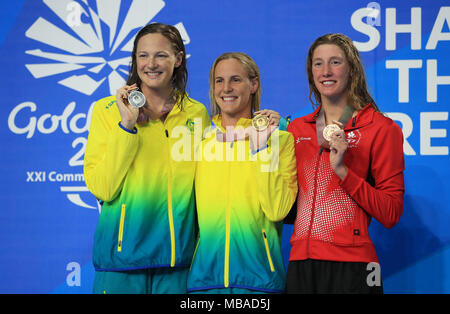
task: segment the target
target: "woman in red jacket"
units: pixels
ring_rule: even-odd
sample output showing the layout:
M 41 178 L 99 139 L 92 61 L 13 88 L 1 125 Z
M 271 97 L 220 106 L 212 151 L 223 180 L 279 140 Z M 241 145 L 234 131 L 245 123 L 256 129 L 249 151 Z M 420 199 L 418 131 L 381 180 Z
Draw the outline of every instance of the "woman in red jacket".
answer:
M 367 230 L 372 217 L 389 229 L 398 222 L 403 210 L 404 178 L 403 136 L 399 126 L 381 113 L 368 91 L 364 71 L 358 51 L 349 38 L 341 34 L 328 34 L 318 38 L 310 47 L 307 59 L 307 71 L 310 90 L 309 98 L 314 105 L 313 96 L 319 105 L 313 113 L 294 120 L 287 128 L 295 136 L 299 190 L 297 202 L 297 211 L 291 243 L 292 247 L 287 274 L 287 293 L 383 293 L 377 255 Z

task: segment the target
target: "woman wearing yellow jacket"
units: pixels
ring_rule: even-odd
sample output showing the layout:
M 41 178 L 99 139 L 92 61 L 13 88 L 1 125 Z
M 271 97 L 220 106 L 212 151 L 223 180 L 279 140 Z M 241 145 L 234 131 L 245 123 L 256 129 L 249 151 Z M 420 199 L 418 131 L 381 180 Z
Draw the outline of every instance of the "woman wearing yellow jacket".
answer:
M 213 106 L 215 128 L 207 132 L 198 150 L 195 180 L 195 189 L 199 228 L 199 237 L 188 279 L 188 292 L 215 293 L 283 292 L 285 285 L 285 273 L 280 246 L 281 226 L 280 221 L 286 216 L 295 200 L 297 192 L 296 177 L 296 164 L 293 138 L 291 134 L 278 130 L 277 126 L 270 123 L 266 127 L 263 118 L 251 118 L 259 109 L 261 91 L 259 70 L 253 60 L 243 53 L 227 53 L 217 58 L 210 71 L 210 96 Z M 257 131 L 252 125 L 253 120 L 255 126 L 262 131 Z
M 117 95 L 98 100 L 94 108 L 85 156 L 84 171 L 87 187 L 103 203 L 94 240 L 93 261 L 96 272 L 94 284 L 94 293 L 186 293 L 187 272 L 191 263 L 196 241 L 194 185 L 195 166 L 194 155 L 194 131 L 197 127 L 204 128 L 211 123 L 205 106 L 186 96 L 185 88 L 187 76 L 185 47 L 176 27 L 159 23 L 152 23 L 141 29 L 135 38 L 130 73 L 127 85 L 117 91 Z M 128 95 L 137 87 L 142 91 L 147 101 L 143 107 L 136 109 L 128 101 Z M 181 142 L 187 150 L 192 150 L 192 158 L 173 158 Z M 179 134 L 186 135 L 180 139 Z

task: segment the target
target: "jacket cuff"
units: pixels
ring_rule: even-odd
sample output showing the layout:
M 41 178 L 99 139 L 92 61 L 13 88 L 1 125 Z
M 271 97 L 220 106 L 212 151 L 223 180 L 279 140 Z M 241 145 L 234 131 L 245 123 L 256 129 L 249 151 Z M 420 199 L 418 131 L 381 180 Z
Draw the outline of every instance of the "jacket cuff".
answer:
M 252 148 L 251 152 L 253 156 L 254 155 L 259 152 L 269 147 L 268 146 L 266 143 L 266 145 L 262 147 L 257 149 L 258 150 L 253 150 Z
M 118 124 L 120 128 L 129 133 L 133 134 L 137 134 L 137 129 L 138 128 L 134 127 L 133 130 L 130 130 L 124 127 L 121 123 L 120 121 Z

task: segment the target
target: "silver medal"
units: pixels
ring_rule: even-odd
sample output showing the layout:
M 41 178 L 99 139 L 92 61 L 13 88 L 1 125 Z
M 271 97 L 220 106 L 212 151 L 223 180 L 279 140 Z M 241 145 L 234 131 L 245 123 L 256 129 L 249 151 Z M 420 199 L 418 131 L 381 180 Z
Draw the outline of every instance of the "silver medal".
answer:
M 135 90 L 128 95 L 128 100 L 130 104 L 131 105 L 136 108 L 140 108 L 144 106 L 146 102 L 146 100 L 145 96 L 142 92 Z

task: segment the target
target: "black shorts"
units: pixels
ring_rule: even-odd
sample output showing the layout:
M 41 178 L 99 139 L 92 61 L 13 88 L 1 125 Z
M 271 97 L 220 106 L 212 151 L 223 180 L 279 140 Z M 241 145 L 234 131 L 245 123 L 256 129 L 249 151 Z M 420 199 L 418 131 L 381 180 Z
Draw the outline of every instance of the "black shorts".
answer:
M 291 294 L 307 293 L 311 294 L 315 293 L 328 294 L 336 293 L 369 294 L 383 294 L 383 290 L 379 265 L 375 263 L 345 262 L 318 260 L 307 259 L 299 261 L 290 261 L 288 267 L 286 285 L 286 293 Z

